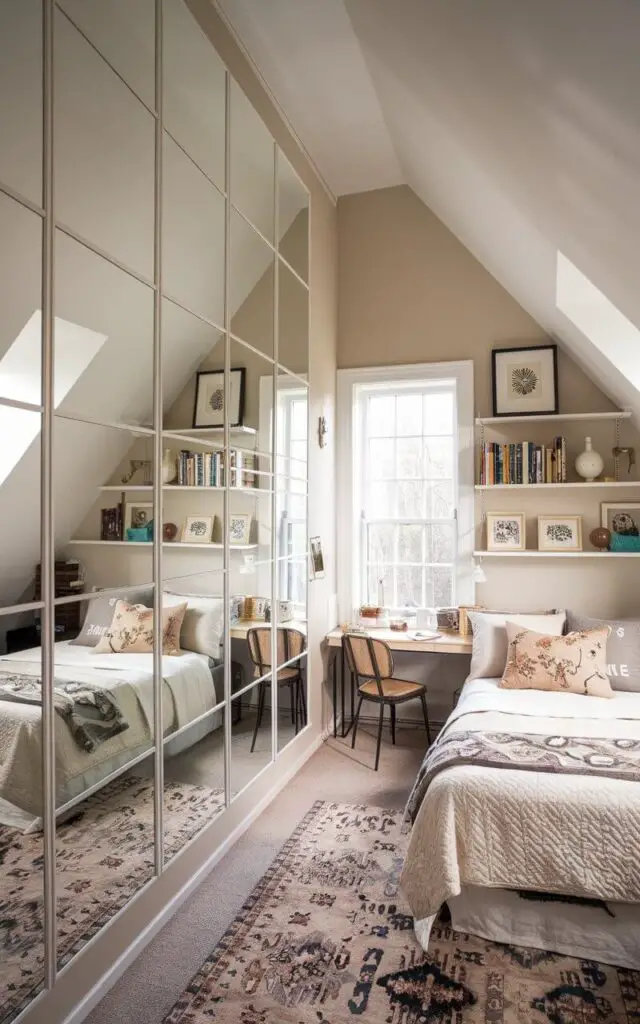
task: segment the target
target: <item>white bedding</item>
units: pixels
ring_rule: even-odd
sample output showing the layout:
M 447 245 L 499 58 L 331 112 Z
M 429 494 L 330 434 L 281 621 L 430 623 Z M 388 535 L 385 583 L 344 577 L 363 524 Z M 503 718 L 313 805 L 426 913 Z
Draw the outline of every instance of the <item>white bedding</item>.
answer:
M 85 681 L 107 689 L 117 701 L 129 724 L 129 728 L 101 744 L 92 753 L 81 750 L 74 741 L 66 724 L 57 714 L 54 719 L 56 754 L 56 804 L 61 806 L 150 748 L 153 741 L 153 656 L 149 654 L 94 654 L 92 648 L 60 643 L 55 645 L 55 679 Z M 42 812 L 42 789 L 41 772 L 42 752 L 40 707 L 0 701 L 0 799 L 38 817 Z M 217 699 L 208 657 L 194 652 L 184 652 L 180 657 L 162 657 L 164 734 L 170 734 L 214 708 Z M 0 672 L 41 676 L 41 649 L 34 649 L 0 657 Z
M 401 882 L 416 920 L 418 937 L 426 949 L 432 921 L 440 906 L 466 886 L 528 889 L 626 902 L 640 902 L 640 785 L 632 781 L 586 775 L 548 774 L 465 765 L 448 768 L 433 778 L 414 824 Z M 496 679 L 478 679 L 465 684 L 457 707 L 444 727 L 448 736 L 457 730 L 621 738 L 640 738 L 640 693 L 616 692 L 612 699 L 553 692 L 501 690 Z

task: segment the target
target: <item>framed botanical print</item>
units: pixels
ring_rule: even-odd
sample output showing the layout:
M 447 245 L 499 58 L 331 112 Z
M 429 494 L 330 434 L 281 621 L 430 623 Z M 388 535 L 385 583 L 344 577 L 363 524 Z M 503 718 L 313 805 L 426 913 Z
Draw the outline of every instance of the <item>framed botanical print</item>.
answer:
M 526 546 L 526 540 L 525 517 L 524 513 L 487 513 L 486 519 L 487 537 L 487 550 L 496 552 L 501 551 L 506 552 L 524 550 Z
M 196 388 L 193 421 L 193 429 L 199 429 L 224 426 L 224 370 L 217 371 L 199 371 L 196 375 Z M 238 427 L 243 425 L 245 394 L 245 382 L 246 372 L 245 368 L 230 369 L 230 387 L 229 426 Z
M 582 516 L 567 515 L 569 516 L 538 516 L 538 550 L 543 551 L 572 551 L 577 552 L 582 551 Z
M 492 350 L 492 369 L 493 415 L 508 417 L 531 415 L 558 414 L 557 345 L 518 347 Z
M 246 545 L 250 543 L 252 516 L 248 514 L 229 513 L 229 540 L 231 545 L 237 544 L 242 545 Z
M 601 503 L 601 525 L 609 529 L 612 534 L 637 537 L 640 535 L 640 501 L 627 501 L 605 502 Z
M 214 516 L 196 516 L 192 515 L 186 517 L 182 532 L 182 541 L 188 543 L 209 544 L 212 539 L 214 520 Z

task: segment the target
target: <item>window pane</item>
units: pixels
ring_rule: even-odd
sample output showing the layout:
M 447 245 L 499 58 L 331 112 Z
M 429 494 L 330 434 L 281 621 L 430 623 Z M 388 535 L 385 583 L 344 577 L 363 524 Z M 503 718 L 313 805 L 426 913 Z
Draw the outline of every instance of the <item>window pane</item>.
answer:
M 386 437 L 393 436 L 395 432 L 395 396 L 372 396 L 368 400 L 367 435 L 371 437 Z
M 306 440 L 307 434 L 307 404 L 306 400 L 294 400 L 291 404 L 291 433 L 292 439 L 299 440 L 299 439 Z
M 388 605 L 393 602 L 393 568 L 389 566 L 380 566 L 376 564 L 369 564 L 367 574 L 367 588 L 366 601 L 372 604 Z
M 425 395 L 425 421 L 424 434 L 429 435 L 440 435 L 453 434 L 453 417 L 454 409 L 453 394 L 449 392 Z
M 381 439 L 383 440 L 374 439 L 369 441 L 369 475 L 371 479 L 387 479 L 395 476 L 395 451 L 394 440 Z
M 397 443 L 397 475 L 400 477 L 411 477 L 413 478 L 422 477 L 422 438 L 413 438 L 399 439 Z
M 422 563 L 422 543 L 423 527 L 420 525 L 409 525 L 403 524 L 398 527 L 398 561 L 403 562 Z
M 454 496 L 453 481 L 449 480 L 428 481 L 426 485 L 427 493 L 427 508 L 426 513 L 429 518 L 447 518 L 453 516 L 454 508 Z
M 422 591 L 422 583 L 423 571 L 421 567 L 400 567 L 396 570 L 397 574 L 397 593 L 395 606 L 401 608 L 409 608 L 421 606 L 423 602 Z
M 368 489 L 367 511 L 370 518 L 386 518 L 391 517 L 394 513 L 394 502 L 396 490 L 396 485 L 382 482 L 370 482 Z
M 423 485 L 421 481 L 401 481 L 396 486 L 398 498 L 398 516 L 401 518 L 422 518 L 424 514 Z
M 423 400 L 421 395 L 399 395 L 397 398 L 397 425 L 396 429 L 398 435 L 411 435 L 415 436 L 422 435 L 423 431 L 422 413 L 423 407 Z
M 367 557 L 369 562 L 375 565 L 394 561 L 394 537 L 395 527 L 388 525 L 370 525 L 368 529 L 368 552 Z
M 432 601 L 431 603 L 433 607 L 449 607 L 453 602 L 453 569 L 436 568 L 429 571 L 432 578 Z
M 453 527 L 446 525 L 434 525 L 427 527 L 427 562 L 444 563 L 452 563 L 454 556 Z
M 425 475 L 427 479 L 442 478 L 453 478 L 453 438 L 440 438 L 426 437 L 425 442 Z

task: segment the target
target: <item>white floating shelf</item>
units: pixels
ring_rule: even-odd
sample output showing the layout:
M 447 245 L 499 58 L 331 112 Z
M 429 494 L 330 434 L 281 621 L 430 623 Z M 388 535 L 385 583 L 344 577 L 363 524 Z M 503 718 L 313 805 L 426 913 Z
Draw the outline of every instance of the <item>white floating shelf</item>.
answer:
M 501 484 L 479 484 L 475 485 L 475 491 L 508 491 L 512 490 L 553 489 L 563 490 L 569 488 L 580 489 L 603 488 L 640 488 L 640 481 L 636 480 L 626 481 L 610 481 L 578 482 L 574 481 L 562 483 Z
M 139 491 L 149 493 L 153 491 L 153 485 L 133 485 L 124 484 L 120 485 L 101 485 L 98 489 L 102 491 L 119 492 Z M 224 486 L 208 486 L 174 485 L 163 485 L 163 491 L 191 491 L 206 492 L 211 491 L 215 492 L 219 491 L 224 492 Z M 228 489 L 234 493 L 242 493 L 254 495 L 265 494 L 271 493 L 269 489 L 258 488 L 254 487 L 241 487 L 233 486 Z
M 224 427 L 192 427 L 190 428 L 164 428 L 163 432 L 168 434 L 185 435 L 193 435 L 193 436 L 210 434 L 220 436 L 224 434 Z M 236 426 L 234 427 L 229 427 L 229 433 L 235 435 L 249 435 L 253 436 L 257 435 L 257 429 L 249 426 Z
M 506 425 L 516 423 L 554 422 L 567 421 L 601 421 L 627 419 L 631 417 L 631 412 L 626 410 L 608 412 L 592 413 L 569 413 L 515 416 L 479 417 L 475 420 L 476 425 Z
M 475 558 L 537 558 L 541 559 L 558 558 L 610 558 L 614 559 L 625 558 L 640 558 L 640 552 L 616 552 L 591 550 L 593 551 L 569 552 L 559 551 L 549 552 L 536 550 L 514 551 L 494 551 L 478 550 L 473 553 Z
M 68 542 L 69 545 L 99 546 L 107 546 L 111 547 L 120 546 L 129 548 L 134 547 L 144 547 L 152 550 L 152 542 L 126 541 L 121 540 L 113 541 L 90 539 L 73 539 Z M 204 552 L 224 550 L 224 543 L 196 543 L 172 541 L 174 542 L 163 542 L 163 548 L 175 548 L 197 550 Z M 233 551 L 245 551 L 257 549 L 258 544 L 231 544 L 229 548 Z

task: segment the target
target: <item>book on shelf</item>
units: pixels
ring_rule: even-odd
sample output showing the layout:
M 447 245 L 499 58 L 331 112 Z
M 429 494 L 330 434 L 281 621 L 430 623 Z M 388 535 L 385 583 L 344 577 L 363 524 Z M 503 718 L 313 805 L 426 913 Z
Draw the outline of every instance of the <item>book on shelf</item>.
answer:
M 487 486 L 522 484 L 536 484 L 567 483 L 566 441 L 564 437 L 556 437 L 550 445 L 541 445 L 526 441 L 515 444 L 507 444 L 492 442 L 486 443 L 482 446 L 480 456 L 480 485 Z
M 118 503 L 115 507 L 101 509 L 101 527 L 100 540 L 123 540 L 123 511 L 122 504 Z
M 220 451 L 192 451 L 184 448 L 179 454 L 177 465 L 178 471 L 177 486 L 200 487 L 221 487 L 225 485 L 225 462 L 224 453 Z M 230 485 L 236 487 L 255 487 L 256 456 L 249 452 L 230 450 Z

